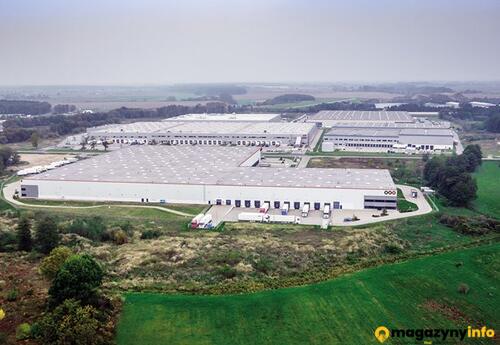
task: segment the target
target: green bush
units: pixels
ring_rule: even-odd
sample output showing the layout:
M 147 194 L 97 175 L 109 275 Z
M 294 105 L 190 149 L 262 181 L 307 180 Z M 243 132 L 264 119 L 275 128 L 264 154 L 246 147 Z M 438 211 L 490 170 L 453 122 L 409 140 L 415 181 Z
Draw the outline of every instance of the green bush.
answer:
M 35 243 L 39 251 L 45 254 L 47 254 L 58 245 L 60 238 L 55 220 L 49 216 L 45 216 L 36 223 L 35 230 Z
M 51 312 L 47 313 L 34 327 L 32 334 L 39 341 L 41 345 L 64 345 L 68 344 L 83 345 L 94 345 L 106 343 L 100 331 L 99 313 L 93 306 L 81 306 L 79 302 L 74 300 L 66 300 Z
M 227 279 L 230 279 L 236 277 L 238 272 L 232 267 L 228 265 L 225 265 L 217 269 L 217 273 Z
M 103 236 L 105 236 L 106 230 L 106 226 L 103 221 L 102 217 L 93 217 L 89 218 L 78 218 L 72 221 L 72 223 L 64 230 L 68 233 L 74 233 L 86 238 L 96 241 L 103 240 Z
M 252 266 L 253 266 L 255 270 L 262 273 L 267 274 L 274 270 L 275 266 L 273 262 L 270 258 L 264 257 L 262 257 L 258 260 L 253 262 Z
M 468 293 L 470 289 L 468 285 L 464 283 L 463 283 L 459 284 L 459 285 L 457 289 L 458 292 L 462 294 L 468 294 Z
M 103 277 L 103 271 L 99 264 L 89 255 L 74 255 L 67 259 L 57 273 L 49 290 L 50 301 L 50 305 L 55 306 L 67 299 L 73 299 L 80 301 L 84 304 L 89 304 L 93 302 L 97 296 L 97 289 L 101 286 Z
M 19 340 L 23 340 L 27 339 L 31 337 L 31 328 L 30 324 L 26 323 L 21 323 L 16 329 L 16 339 Z
M 64 263 L 73 253 L 68 247 L 61 246 L 52 250 L 48 256 L 43 259 L 40 265 L 40 271 L 44 277 L 50 280 L 54 279 L 57 273 Z
M 399 254 L 403 252 L 403 248 L 400 246 L 396 244 L 386 244 L 384 248 L 384 252 L 390 254 Z
M 15 233 L 14 232 L 4 231 L 0 230 L 0 252 L 11 252 L 16 250 L 17 248 L 17 237 Z
M 444 214 L 439 217 L 439 222 L 451 228 L 460 233 L 467 235 L 474 235 L 478 236 L 487 234 L 491 232 L 500 232 L 500 221 L 495 219 L 483 216 L 468 217 L 462 216 L 456 216 Z
M 17 290 L 13 289 L 11 290 L 10 290 L 6 293 L 5 298 L 8 301 L 12 302 L 17 300 L 19 294 Z
M 161 232 L 158 230 L 146 230 L 142 232 L 140 238 L 144 240 L 149 239 L 155 239 L 161 236 Z
M 6 334 L 2 332 L 0 332 L 0 344 L 7 344 L 7 334 Z
M 18 250 L 23 251 L 31 251 L 32 247 L 31 225 L 29 219 L 25 217 L 22 217 L 19 221 L 17 225 Z
M 128 243 L 129 237 L 127 233 L 121 228 L 117 226 L 107 229 L 105 232 L 101 237 L 102 242 L 103 241 L 111 241 L 118 245 Z

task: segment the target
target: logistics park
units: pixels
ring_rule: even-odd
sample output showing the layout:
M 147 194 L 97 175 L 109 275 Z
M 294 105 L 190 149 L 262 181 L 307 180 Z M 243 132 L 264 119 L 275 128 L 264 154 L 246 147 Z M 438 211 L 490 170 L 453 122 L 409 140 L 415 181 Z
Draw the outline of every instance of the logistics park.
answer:
M 48 166 L 46 171 L 22 171 L 23 178 L 16 195 L 23 199 L 124 202 L 147 204 L 198 204 L 211 206 L 206 213 L 193 218 L 193 226 L 207 228 L 228 221 L 272 222 L 319 225 L 324 228 L 351 222 L 363 224 L 427 213 L 432 210 L 421 191 L 409 186 L 396 186 L 387 169 L 326 169 L 305 167 L 299 162 L 314 146 L 333 147 L 343 150 L 365 148 L 389 153 L 399 149 L 408 154 L 452 152 L 458 144 L 449 123 L 412 117 L 407 112 L 367 111 L 323 111 L 296 122 L 281 122 L 279 114 L 189 114 L 157 122 L 139 122 L 121 125 L 111 125 L 88 129 L 86 136 L 93 141 L 109 143 L 110 152 L 62 166 Z M 406 200 L 420 206 L 414 213 L 399 213 L 397 191 L 398 187 Z M 298 163 L 287 166 L 275 162 L 277 153 L 284 156 L 291 154 Z M 338 137 L 339 130 L 348 129 L 343 138 Z
M 498 207 L 498 162 L 486 160 L 474 175 L 478 184 L 478 197 L 469 208 L 451 206 L 435 192 L 418 181 L 402 178 L 401 169 L 420 175 L 426 157 L 450 157 L 463 149 L 450 123 L 408 113 L 380 111 L 372 112 L 345 111 L 310 114 L 285 123 L 278 114 L 189 114 L 157 122 L 139 122 L 90 128 L 80 137 L 104 149 L 24 169 L 2 189 L 6 201 L 23 212 L 48 215 L 59 220 L 63 229 L 76 220 L 100 219 L 108 229 L 131 229 L 128 241 L 118 244 L 66 234 L 66 243 L 99 259 L 107 273 L 103 287 L 104 291 L 124 297 L 115 337 L 118 344 L 306 344 L 372 344 L 374 328 L 388 323 L 419 328 L 448 328 L 490 321 L 488 327 L 495 328 L 500 317 L 495 287 L 498 280 L 498 234 L 490 230 L 473 235 L 453 226 L 452 221 L 492 224 L 500 215 Z M 74 138 L 66 138 L 61 145 L 74 144 Z M 313 167 L 312 160 L 320 160 L 325 166 Z M 343 166 L 346 158 L 356 166 Z

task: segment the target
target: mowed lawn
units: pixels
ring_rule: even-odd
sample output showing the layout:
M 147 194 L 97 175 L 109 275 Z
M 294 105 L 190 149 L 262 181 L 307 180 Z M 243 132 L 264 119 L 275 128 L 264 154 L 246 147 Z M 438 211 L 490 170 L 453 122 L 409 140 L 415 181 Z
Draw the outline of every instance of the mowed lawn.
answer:
M 474 175 L 478 184 L 477 198 L 474 202 L 474 207 L 477 211 L 500 219 L 500 162 L 496 161 L 483 161 L 483 162 L 478 171 Z
M 191 344 L 376 344 L 372 332 L 379 325 L 396 328 L 408 328 L 465 327 L 470 323 L 475 326 L 485 325 L 498 331 L 500 316 L 500 299 L 497 294 L 500 283 L 500 243 L 475 248 L 447 253 L 397 264 L 383 266 L 363 271 L 320 284 L 242 295 L 216 296 L 201 296 L 146 294 L 135 293 L 127 294 L 118 328 L 117 341 L 119 345 Z M 457 289 L 460 283 L 465 283 L 471 288 L 468 294 L 460 294 Z M 480 341 L 474 340 L 473 344 L 490 344 L 487 340 Z M 413 342 L 400 342 L 408 345 Z

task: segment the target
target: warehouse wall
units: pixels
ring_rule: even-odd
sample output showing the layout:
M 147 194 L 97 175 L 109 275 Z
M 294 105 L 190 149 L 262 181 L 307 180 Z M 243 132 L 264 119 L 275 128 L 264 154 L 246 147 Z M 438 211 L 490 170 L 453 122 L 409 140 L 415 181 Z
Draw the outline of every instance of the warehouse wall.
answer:
M 302 206 L 305 201 L 312 204 L 316 202 L 333 204 L 334 200 L 340 202 L 343 209 L 364 209 L 364 195 L 384 196 L 384 190 L 378 190 L 311 188 L 274 187 L 255 186 L 187 185 L 141 183 L 80 182 L 72 181 L 54 181 L 29 179 L 21 182 L 21 186 L 27 186 L 38 185 L 39 199 L 74 200 L 111 201 L 140 202 L 145 201 L 158 203 L 162 200 L 168 203 L 215 204 L 217 199 L 221 199 L 224 204 L 226 200 L 231 200 L 231 204 L 235 205 L 235 200 L 240 200 L 243 206 L 245 200 L 250 200 L 253 208 L 256 199 L 262 203 L 266 201 L 283 203 L 287 201 L 292 205 L 297 201 Z

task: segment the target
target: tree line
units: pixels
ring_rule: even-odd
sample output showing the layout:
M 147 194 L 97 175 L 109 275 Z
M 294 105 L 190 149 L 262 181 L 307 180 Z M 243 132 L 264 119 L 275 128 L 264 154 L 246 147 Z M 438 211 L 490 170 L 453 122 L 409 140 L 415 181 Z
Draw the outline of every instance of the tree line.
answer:
M 479 145 L 468 145 L 462 154 L 447 157 L 445 156 L 436 156 L 427 161 L 423 173 L 424 181 L 446 199 L 451 206 L 470 206 L 470 203 L 476 198 L 477 188 L 476 181 L 472 178 L 472 173 L 481 165 L 482 153 Z
M 220 102 L 209 102 L 204 105 L 200 104 L 194 106 L 176 105 L 170 105 L 154 109 L 146 109 L 128 108 L 124 107 L 107 112 L 87 113 L 83 113 L 72 115 L 57 115 L 30 117 L 17 117 L 6 120 L 3 124 L 4 130 L 0 134 L 0 144 L 13 143 L 26 141 L 32 137 L 33 132 L 37 132 L 42 137 L 51 137 L 81 132 L 86 130 L 87 128 L 109 124 L 120 123 L 124 120 L 137 119 L 137 120 L 167 118 L 190 113 L 224 113 L 236 111 L 236 107 Z
M 0 100 L 0 114 L 15 114 L 32 115 L 36 115 L 45 114 L 50 112 L 52 107 L 50 103 L 46 102 L 35 101 L 21 100 Z

